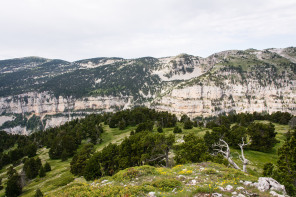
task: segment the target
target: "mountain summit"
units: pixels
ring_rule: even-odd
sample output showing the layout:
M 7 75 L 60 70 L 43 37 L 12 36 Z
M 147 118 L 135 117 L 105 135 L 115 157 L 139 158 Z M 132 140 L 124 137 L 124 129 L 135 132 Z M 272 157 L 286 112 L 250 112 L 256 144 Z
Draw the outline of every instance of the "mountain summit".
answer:
M 105 57 L 81 60 L 73 62 L 68 62 L 63 60 L 34 57 L 19 58 L 0 61 L 0 128 L 13 133 L 28 133 L 35 129 L 52 127 L 77 117 L 82 117 L 88 113 L 111 112 L 136 106 L 147 106 L 154 109 L 168 111 L 177 115 L 187 114 L 191 117 L 207 117 L 232 112 L 263 112 L 270 113 L 278 111 L 288 112 L 295 115 L 296 109 L 296 47 L 288 47 L 290 48 L 257 50 L 253 49 L 244 50 L 232 50 L 216 53 L 206 58 L 185 54 L 181 54 L 177 56 L 160 58 L 146 57 L 136 59 L 110 58 Z M 31 119 L 31 126 L 27 126 Z

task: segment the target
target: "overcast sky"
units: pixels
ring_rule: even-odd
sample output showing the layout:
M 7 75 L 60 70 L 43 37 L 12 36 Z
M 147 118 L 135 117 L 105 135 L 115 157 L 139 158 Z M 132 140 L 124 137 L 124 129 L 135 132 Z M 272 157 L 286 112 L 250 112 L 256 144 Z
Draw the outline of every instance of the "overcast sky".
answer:
M 0 59 L 4 59 L 28 56 L 39 56 L 49 58 L 57 58 L 71 61 L 96 57 L 114 57 L 133 58 L 147 56 L 159 57 L 172 56 L 184 53 L 205 57 L 222 50 L 256 48 L 256 49 L 277 48 L 296 46 L 296 0 L 291 0 L 0 0 Z

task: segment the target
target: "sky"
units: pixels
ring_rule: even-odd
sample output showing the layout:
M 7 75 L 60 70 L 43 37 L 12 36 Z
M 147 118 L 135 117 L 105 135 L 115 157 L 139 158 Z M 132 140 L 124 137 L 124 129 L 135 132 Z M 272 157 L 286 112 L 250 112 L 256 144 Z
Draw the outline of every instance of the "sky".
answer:
M 250 48 L 260 49 L 273 48 L 282 48 L 296 45 L 296 0 L 0 0 L 0 59 L 6 59 L 30 56 L 37 56 L 54 59 L 61 59 L 69 61 L 98 57 L 112 57 L 135 58 L 147 56 L 158 57 L 174 56 L 183 53 L 204 57 L 220 51 L 236 49 L 243 50 Z

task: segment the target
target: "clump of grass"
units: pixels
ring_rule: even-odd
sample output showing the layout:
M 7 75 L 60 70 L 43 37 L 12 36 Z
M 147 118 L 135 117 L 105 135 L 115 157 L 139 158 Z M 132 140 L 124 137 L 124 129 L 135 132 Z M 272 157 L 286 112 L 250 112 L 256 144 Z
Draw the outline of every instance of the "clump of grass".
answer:
M 118 186 L 106 185 L 99 187 L 91 187 L 90 185 L 86 184 L 77 184 L 74 186 L 68 187 L 61 191 L 56 192 L 49 195 L 50 197 L 57 196 L 73 197 L 88 196 L 99 196 L 103 197 L 112 196 L 143 196 L 148 192 L 153 191 L 154 188 L 150 186 Z
M 180 189 L 182 186 L 182 182 L 178 180 L 174 179 L 158 179 L 160 180 L 156 180 L 151 183 L 152 186 L 161 190 L 162 191 L 170 191 L 174 189 L 175 188 L 176 188 Z
M 118 181 L 131 180 L 131 179 L 147 175 L 153 175 L 160 174 L 156 169 L 155 167 L 145 165 L 145 166 L 136 167 L 128 168 L 124 170 L 122 170 L 115 174 L 112 178 L 113 180 Z
M 209 169 L 207 169 L 202 172 L 205 174 L 217 174 L 217 171 L 211 168 Z

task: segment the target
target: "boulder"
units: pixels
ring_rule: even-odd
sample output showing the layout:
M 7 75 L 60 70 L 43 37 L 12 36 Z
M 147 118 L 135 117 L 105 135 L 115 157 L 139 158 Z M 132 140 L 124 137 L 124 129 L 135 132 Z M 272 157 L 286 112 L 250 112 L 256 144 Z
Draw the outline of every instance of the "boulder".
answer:
M 246 186 L 252 186 L 252 182 L 248 181 L 245 181 L 242 183 Z
M 229 191 L 233 190 L 233 186 L 229 185 L 228 185 L 224 188 L 228 191 Z
M 281 195 L 274 191 L 270 191 L 270 193 L 272 196 L 279 197 L 285 197 L 285 195 Z
M 283 193 L 286 194 L 285 186 L 280 184 L 275 180 L 273 178 L 267 177 L 261 177 L 258 179 L 258 183 L 257 188 L 261 191 L 265 191 L 269 190 L 274 191 L 278 191 Z
M 149 192 L 148 195 L 148 197 L 156 197 L 155 192 Z

